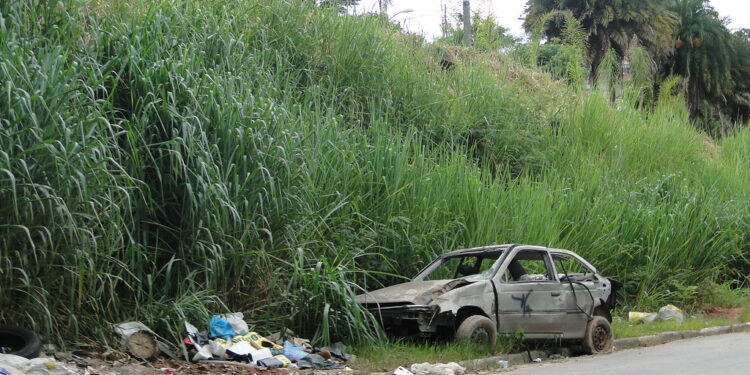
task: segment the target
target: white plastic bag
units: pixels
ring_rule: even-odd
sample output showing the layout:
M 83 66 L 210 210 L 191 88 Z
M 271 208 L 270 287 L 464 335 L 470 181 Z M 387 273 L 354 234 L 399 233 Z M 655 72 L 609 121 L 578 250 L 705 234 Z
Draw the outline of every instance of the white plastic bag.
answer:
M 219 358 L 223 358 L 226 352 L 226 348 L 219 343 L 213 340 L 211 340 L 207 346 L 208 347 L 208 351 L 214 356 Z
M 244 314 L 241 312 L 237 312 L 233 313 L 224 314 L 224 318 L 231 324 L 232 328 L 237 335 L 244 335 L 248 333 L 249 329 L 248 324 L 244 320 Z

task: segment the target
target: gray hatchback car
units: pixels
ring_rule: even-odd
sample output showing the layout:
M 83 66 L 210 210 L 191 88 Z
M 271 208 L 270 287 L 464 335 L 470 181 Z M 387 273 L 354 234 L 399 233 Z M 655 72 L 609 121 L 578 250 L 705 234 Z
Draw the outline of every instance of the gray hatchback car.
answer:
M 523 333 L 525 339 L 549 339 L 580 342 L 584 351 L 590 353 L 608 352 L 612 349 L 611 310 L 615 307 L 617 290 L 621 284 L 598 273 L 595 267 L 573 252 L 567 250 L 525 245 L 499 245 L 453 251 L 444 254 L 430 264 L 411 281 L 357 295 L 357 300 L 378 318 L 389 333 L 401 336 L 419 335 L 423 336 L 442 335 L 484 343 L 494 342 L 498 334 Z

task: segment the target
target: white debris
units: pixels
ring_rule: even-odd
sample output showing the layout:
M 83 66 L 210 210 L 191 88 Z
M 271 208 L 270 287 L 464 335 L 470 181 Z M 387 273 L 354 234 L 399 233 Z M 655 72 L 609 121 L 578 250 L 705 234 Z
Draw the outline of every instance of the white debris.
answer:
M 426 362 L 419 364 L 413 364 L 411 367 L 411 372 L 415 375 L 463 375 L 466 369 L 458 364 L 454 362 L 450 362 L 446 364 L 431 364 Z
M 393 375 L 414 375 L 412 372 L 407 369 L 403 367 L 398 367 L 393 373 Z
M 19 356 L 7 354 L 0 354 L 0 367 L 6 370 L 11 375 L 69 375 L 74 373 L 64 367 L 62 363 L 58 362 L 52 358 L 37 358 L 30 360 Z

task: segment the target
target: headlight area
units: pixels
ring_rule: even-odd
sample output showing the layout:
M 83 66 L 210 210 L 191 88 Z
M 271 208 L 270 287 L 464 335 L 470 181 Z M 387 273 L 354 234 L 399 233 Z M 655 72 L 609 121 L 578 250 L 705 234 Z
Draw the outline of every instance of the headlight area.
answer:
M 381 305 L 380 307 L 374 306 L 365 306 L 381 323 L 386 332 L 393 335 L 401 337 L 410 337 L 419 336 L 423 337 L 432 336 L 450 336 L 455 328 L 454 325 L 455 316 L 451 311 L 441 312 L 439 306 L 433 305 L 417 305 L 385 306 Z

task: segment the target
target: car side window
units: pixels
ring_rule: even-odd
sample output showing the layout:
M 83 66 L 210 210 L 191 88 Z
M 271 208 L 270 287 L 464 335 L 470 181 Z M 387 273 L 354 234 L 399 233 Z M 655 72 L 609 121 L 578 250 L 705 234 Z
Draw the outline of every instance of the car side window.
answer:
M 555 265 L 555 268 L 558 274 L 558 278 L 562 281 L 566 281 L 569 276 L 570 281 L 584 281 L 593 277 L 593 271 L 591 270 L 576 258 L 566 254 L 553 254 L 552 258 Z
M 504 282 L 514 283 L 531 282 L 556 281 L 550 266 L 549 257 L 545 251 L 533 250 L 522 250 L 511 260 L 501 279 Z

